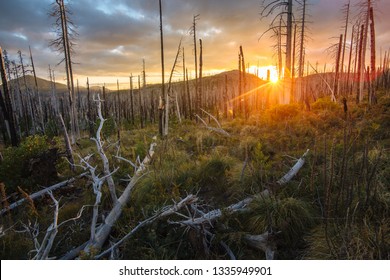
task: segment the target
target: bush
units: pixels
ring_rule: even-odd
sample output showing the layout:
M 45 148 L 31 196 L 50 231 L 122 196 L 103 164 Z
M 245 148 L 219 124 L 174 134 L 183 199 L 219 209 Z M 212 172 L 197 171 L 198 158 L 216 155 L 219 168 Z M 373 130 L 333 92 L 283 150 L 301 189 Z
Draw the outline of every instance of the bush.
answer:
M 36 169 L 32 170 L 28 170 L 32 167 L 37 167 L 34 165 L 34 160 L 45 154 L 51 153 L 49 148 L 56 148 L 55 145 L 50 145 L 47 137 L 36 135 L 28 137 L 22 141 L 19 147 L 8 147 L 3 154 L 3 160 L 0 165 L 0 181 L 4 182 L 10 192 L 16 191 L 16 187 L 20 186 L 25 190 L 31 191 L 36 185 L 43 182 L 43 180 L 54 179 L 52 178 L 40 178 L 34 175 L 38 174 Z

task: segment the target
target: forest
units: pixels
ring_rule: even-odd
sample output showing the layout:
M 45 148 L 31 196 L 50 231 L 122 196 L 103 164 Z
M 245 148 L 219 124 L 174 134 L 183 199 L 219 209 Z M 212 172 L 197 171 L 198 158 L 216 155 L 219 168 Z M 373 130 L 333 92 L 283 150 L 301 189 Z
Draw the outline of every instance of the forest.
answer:
M 159 14 L 161 69 L 160 83 L 147 83 L 145 63 L 139 75 L 129 75 L 128 87 L 85 84 L 73 79 L 74 65 L 73 56 L 81 46 L 75 44 L 75 29 L 66 0 L 54 0 L 48 17 L 54 22 L 56 37 L 49 45 L 60 55 L 66 74 L 66 84 L 56 81 L 55 73 L 49 68 L 49 79 L 37 77 L 33 52 L 12 55 L 0 47 L 1 73 L 0 100 L 0 258 L 22 260 L 123 259 L 127 260 L 232 259 L 343 260 L 347 259 L 380 260 L 390 257 L 390 51 L 377 53 L 375 26 L 376 17 L 375 0 L 362 0 L 355 6 L 348 0 L 341 8 L 344 17 L 342 33 L 328 49 L 329 64 L 322 69 L 306 60 L 308 17 L 306 0 L 261 1 L 260 18 L 269 24 L 261 37 L 269 36 L 274 43 L 277 79 L 269 70 L 265 79 L 249 72 L 243 45 L 237 49 L 237 69 L 204 76 L 204 46 L 197 29 L 203 18 L 193 15 L 188 35 L 193 43 L 193 50 L 185 50 L 182 41 L 178 42 L 173 66 L 164 60 L 164 0 L 154 1 Z M 189 77 L 188 60 L 194 63 L 195 76 Z M 178 72 L 181 80 L 174 79 Z

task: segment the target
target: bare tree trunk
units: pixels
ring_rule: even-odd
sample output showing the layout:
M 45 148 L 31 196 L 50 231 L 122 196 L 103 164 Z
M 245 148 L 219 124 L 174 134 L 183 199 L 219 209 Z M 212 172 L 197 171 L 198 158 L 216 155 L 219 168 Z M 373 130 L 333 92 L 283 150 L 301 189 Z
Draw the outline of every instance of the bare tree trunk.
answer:
M 11 98 L 9 90 L 8 81 L 6 72 L 2 48 L 0 46 L 0 59 L 1 67 L 0 67 L 2 83 L 3 84 L 4 98 L 0 92 L 0 97 L 3 101 L 2 102 L 4 107 L 3 109 L 4 113 L 4 117 L 6 124 L 5 124 L 9 131 L 12 146 L 18 146 L 20 141 L 17 132 L 15 124 L 15 121 L 13 113 L 13 109 L 11 101 Z
M 283 103 L 289 103 L 291 88 L 291 78 L 292 50 L 292 40 L 293 32 L 292 27 L 293 29 L 293 11 L 292 13 L 293 5 L 293 0 L 288 0 L 287 15 L 287 32 L 286 30 L 287 35 L 286 40 L 286 60 L 284 74 L 284 82 Z
M 371 90 L 369 97 L 369 100 L 370 104 L 375 104 L 377 100 L 376 99 L 376 95 L 375 90 L 376 90 L 375 86 L 376 74 L 376 44 L 375 25 L 373 8 L 371 6 L 370 11 L 370 18 L 371 22 L 370 27 L 371 35 L 370 33 L 371 43 L 371 75 L 370 79 L 372 83 Z
M 184 117 L 187 118 L 188 118 L 188 107 L 186 97 L 186 74 L 185 57 L 185 51 L 183 46 L 182 49 L 182 60 L 183 58 L 182 65 L 182 73 L 183 77 L 182 92 L 182 98 Z
M 364 76 L 364 67 L 361 66 L 364 65 L 362 54 L 363 53 L 364 33 L 364 25 L 362 25 L 361 28 L 360 41 L 359 46 L 358 65 L 358 83 L 359 83 L 357 95 L 356 99 L 356 103 L 360 103 L 363 99 Z
M 347 78 L 347 91 L 348 95 L 350 93 L 350 89 L 353 83 L 350 83 L 351 70 L 352 58 L 353 47 L 354 41 L 355 27 L 354 25 L 352 29 L 351 40 L 350 46 L 349 59 L 348 63 Z
M 141 128 L 144 128 L 144 120 L 143 111 L 142 96 L 141 84 L 140 80 L 140 76 L 138 74 L 138 102 L 139 108 L 140 124 Z M 168 100 L 166 97 L 166 107 L 168 107 Z M 167 112 L 165 112 L 165 117 L 167 114 Z M 164 134 L 166 135 L 165 132 Z M 166 126 L 166 123 L 165 124 Z
M 303 0 L 302 5 L 303 5 L 302 18 L 300 45 L 299 64 L 298 77 L 301 78 L 303 77 L 304 69 L 304 58 L 303 60 L 304 54 L 304 43 L 305 33 L 306 15 L 306 0 Z
M 29 135 L 30 131 L 30 125 L 29 121 L 31 120 L 31 131 L 33 135 L 36 134 L 36 127 L 37 129 L 35 112 L 34 110 L 30 89 L 28 85 L 27 86 L 26 76 L 26 72 L 25 68 L 21 51 L 20 50 L 18 51 L 20 64 L 21 67 L 24 86 L 25 92 L 25 107 L 26 107 L 25 111 L 26 125 L 28 132 Z
M 283 75 L 282 73 L 283 69 L 282 48 L 282 16 L 280 16 L 278 34 L 277 33 L 278 38 L 278 42 L 277 46 L 278 50 L 278 78 L 280 81 Z
M 196 29 L 196 21 L 198 20 L 199 16 L 200 15 L 195 15 L 197 16 L 193 16 L 193 23 L 192 30 L 193 34 L 194 52 L 195 73 L 195 111 L 198 115 L 199 113 L 200 107 L 200 104 L 198 104 L 198 67 L 197 52 L 197 48 Z
M 71 51 L 69 39 L 68 34 L 67 18 L 65 5 L 63 0 L 55 0 L 59 7 L 61 23 L 62 34 L 62 40 L 63 48 L 65 59 L 64 58 L 65 63 L 65 67 L 67 78 L 67 83 L 69 95 L 70 115 L 71 135 L 71 139 L 72 143 L 75 143 L 75 139 L 77 132 L 77 113 L 75 109 L 74 100 L 74 89 L 73 76 L 71 56 Z
M 239 53 L 238 56 L 238 61 L 239 75 L 238 92 L 238 96 L 236 102 L 237 104 L 238 102 L 238 107 L 237 105 L 235 109 L 239 112 L 237 113 L 241 114 L 242 112 L 242 101 L 241 103 L 242 97 L 242 60 L 241 53 Z
M 63 132 L 64 139 L 66 150 L 67 158 L 69 162 L 70 166 L 70 169 L 74 172 L 75 170 L 73 154 L 72 148 L 67 131 L 66 126 L 65 124 L 61 113 L 58 114 L 58 115 Z
M 248 97 L 246 93 L 247 87 L 246 77 L 245 60 L 242 46 L 240 44 L 240 53 L 242 68 L 241 66 L 242 73 L 243 87 L 243 91 L 244 97 L 243 95 L 244 103 L 244 115 L 247 120 L 249 117 L 249 110 Z
M 199 82 L 198 87 L 197 102 L 198 114 L 200 114 L 200 109 L 202 106 L 203 84 L 202 84 L 203 58 L 203 52 L 202 39 L 199 39 L 200 48 L 199 61 Z
M 133 91 L 133 78 L 132 73 L 129 79 L 130 83 L 130 93 L 129 91 L 130 97 L 130 116 L 132 125 L 134 125 L 135 121 L 134 120 L 134 108 Z
M 31 48 L 29 45 L 30 60 L 34 78 L 35 86 L 34 90 L 35 96 L 38 100 L 37 113 L 39 119 L 42 132 L 45 133 L 45 124 L 43 114 L 43 110 L 41 96 L 39 90 L 36 73 L 34 63 Z
M 164 51 L 163 34 L 162 13 L 162 9 L 161 0 L 159 0 L 159 4 L 160 24 L 160 41 L 161 47 L 160 45 L 161 55 L 161 68 L 162 76 L 161 89 L 161 93 L 159 103 L 159 132 L 161 137 L 167 136 L 164 133 L 164 117 L 165 101 L 166 103 L 165 96 L 165 84 L 164 77 L 165 79 L 164 60 Z
M 87 119 L 89 131 L 89 136 L 92 137 L 93 137 L 94 133 L 94 130 L 92 121 L 91 104 L 90 91 L 89 80 L 87 76 Z
M 366 68 L 365 66 L 366 50 L 367 52 L 368 33 L 370 15 L 371 1 L 371 0 L 367 0 L 367 10 L 365 16 L 366 17 L 364 27 L 362 34 L 361 56 L 360 71 L 361 73 L 360 75 L 359 100 L 360 103 L 363 99 L 364 80 L 364 76 L 365 78 L 364 72 Z
M 228 91 L 227 80 L 227 76 L 225 73 L 225 82 L 223 94 L 223 103 L 224 117 L 227 118 L 228 118 Z
M 291 66 L 292 58 L 291 60 L 292 50 L 292 38 L 293 18 L 293 11 L 292 13 L 293 6 L 293 2 L 292 0 L 288 0 L 287 15 L 287 29 L 286 48 L 286 61 L 285 78 L 291 75 Z
M 348 28 L 349 24 L 350 6 L 350 0 L 349 1 L 347 5 L 346 3 L 346 8 L 345 10 L 346 16 L 344 30 L 344 38 L 342 50 L 341 65 L 341 71 L 342 75 L 345 71 L 344 70 L 344 61 L 345 57 L 346 43 Z
M 186 69 L 186 89 L 188 101 L 189 113 L 190 118 L 191 120 L 193 116 L 192 103 L 190 92 L 189 83 L 188 73 L 188 69 Z
M 335 79 L 334 84 L 334 94 L 336 98 L 339 96 L 339 85 L 340 67 L 340 59 L 343 46 L 343 36 L 344 35 L 340 34 L 340 39 L 339 41 L 337 54 L 336 59 Z M 342 66 L 341 67 L 342 69 Z
M 297 26 L 295 23 L 294 28 L 294 32 L 293 41 L 292 48 L 293 46 L 292 56 L 292 60 L 291 79 L 291 83 L 290 98 L 290 102 L 294 102 L 295 100 L 295 64 L 296 46 L 296 40 Z

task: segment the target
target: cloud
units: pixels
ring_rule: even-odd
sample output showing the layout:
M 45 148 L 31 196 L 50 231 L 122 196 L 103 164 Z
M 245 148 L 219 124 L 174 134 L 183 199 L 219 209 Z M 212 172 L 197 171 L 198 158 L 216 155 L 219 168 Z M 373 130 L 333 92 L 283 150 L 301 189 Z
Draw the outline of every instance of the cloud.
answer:
M 72 12 L 71 20 L 75 23 L 79 35 L 76 41 L 74 61 L 78 63 L 74 67 L 75 74 L 82 76 L 125 76 L 140 73 L 142 69 L 142 59 L 146 61 L 146 70 L 151 76 L 159 72 L 160 60 L 159 9 L 158 0 L 118 0 L 114 1 L 104 0 L 65 0 Z M 243 45 L 246 62 L 256 66 L 258 62 L 264 65 L 276 64 L 273 47 L 274 42 L 266 35 L 258 42 L 259 37 L 268 27 L 269 19 L 260 20 L 261 0 L 196 0 L 162 0 L 166 68 L 169 72 L 175 57 L 178 44 L 181 39 L 186 55 L 186 61 L 189 72 L 193 67 L 193 39 L 188 32 L 192 24 L 194 15 L 200 15 L 197 24 L 197 39 L 203 39 L 204 70 L 219 69 L 232 69 L 238 67 L 238 46 Z M 48 16 L 53 0 L 14 0 L 3 1 L 0 13 L 0 44 L 14 58 L 19 48 L 26 55 L 31 44 L 38 75 L 47 76 L 47 64 L 56 65 L 62 57 L 47 45 L 55 36 L 53 29 L 54 19 Z M 324 55 L 324 51 L 342 31 L 343 16 L 340 10 L 343 4 L 337 0 L 322 1 L 318 0 L 308 0 L 309 6 L 310 38 L 307 42 L 306 54 L 309 61 L 332 64 L 328 57 Z M 387 49 L 390 38 L 386 35 L 390 29 L 390 22 L 386 20 L 386 14 L 390 9 L 390 1 L 377 0 L 377 46 Z M 59 76 L 63 75 L 63 65 L 54 66 Z

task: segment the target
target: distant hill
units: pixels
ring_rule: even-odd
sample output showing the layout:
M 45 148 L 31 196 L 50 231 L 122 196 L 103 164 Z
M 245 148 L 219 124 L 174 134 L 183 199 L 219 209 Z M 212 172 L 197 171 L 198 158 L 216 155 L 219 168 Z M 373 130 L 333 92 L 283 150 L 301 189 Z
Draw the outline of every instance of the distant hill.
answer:
M 239 70 L 231 70 L 214 75 L 208 76 L 202 78 L 202 82 L 204 87 L 208 87 L 211 85 L 220 85 L 224 84 L 225 76 L 226 76 L 230 84 L 239 84 Z M 27 84 L 27 88 L 31 89 L 35 89 L 35 81 L 33 75 L 25 75 L 26 83 L 23 77 L 10 81 L 11 87 L 18 86 L 20 87 L 22 91 L 26 90 L 25 84 Z M 51 95 L 51 91 L 52 83 L 48 80 L 41 78 L 37 77 L 38 87 L 40 94 L 47 97 Z M 247 73 L 246 76 L 247 84 L 261 84 L 266 82 L 253 74 Z M 56 93 L 59 95 L 63 94 L 67 92 L 67 85 L 61 83 L 55 82 Z M 151 84 L 147 86 L 147 92 L 152 90 L 157 91 L 160 89 L 160 84 Z M 82 95 L 86 94 L 86 87 L 80 85 L 79 90 Z M 183 82 L 173 82 L 172 85 L 173 87 L 177 88 L 181 87 Z M 98 91 L 102 88 L 98 86 L 90 88 L 91 92 Z M 190 85 L 194 85 L 195 81 L 194 79 L 189 81 Z M 117 91 L 106 89 L 106 90 L 107 93 Z M 120 90 L 121 93 L 129 90 Z
M 35 87 L 35 80 L 33 76 L 31 75 L 27 75 L 25 76 L 26 82 L 25 84 L 24 79 L 25 78 L 21 77 L 16 80 L 11 80 L 10 85 L 11 83 L 11 87 L 18 85 L 22 91 L 26 91 L 26 84 L 29 89 L 34 89 Z M 37 81 L 39 92 L 44 95 L 52 93 L 51 92 L 51 82 L 45 79 L 39 78 L 37 76 Z M 57 93 L 63 93 L 67 91 L 67 86 L 64 84 L 56 82 L 55 84 Z

